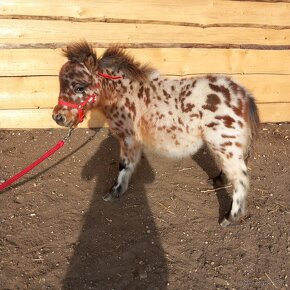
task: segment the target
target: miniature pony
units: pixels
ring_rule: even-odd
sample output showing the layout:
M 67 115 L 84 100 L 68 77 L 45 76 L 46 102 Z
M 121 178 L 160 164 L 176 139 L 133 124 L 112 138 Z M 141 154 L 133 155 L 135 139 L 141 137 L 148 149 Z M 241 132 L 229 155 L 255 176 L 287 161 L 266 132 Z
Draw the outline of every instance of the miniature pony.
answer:
M 123 50 L 117 47 L 108 48 L 101 57 L 97 58 L 96 54 L 91 45 L 85 42 L 71 44 L 63 51 L 68 60 L 61 69 L 59 77 L 60 83 L 59 104 L 53 109 L 53 118 L 60 126 L 75 127 L 81 122 L 86 111 L 96 107 L 104 113 L 108 122 L 110 129 L 118 139 L 120 144 L 120 155 L 119 172 L 116 182 L 108 193 L 102 198 L 106 201 L 111 201 L 121 196 L 127 189 L 130 178 L 140 158 L 140 154 L 143 144 L 165 155 L 173 157 L 182 157 L 194 155 L 205 143 L 222 169 L 219 179 L 225 176 L 233 186 L 233 199 L 231 208 L 220 225 L 225 226 L 240 219 L 245 213 L 246 196 L 249 190 L 249 179 L 246 163 L 252 141 L 257 135 L 259 120 L 258 111 L 254 99 L 248 91 L 228 77 L 211 75 L 199 77 L 177 78 L 169 78 L 159 75 L 157 71 L 150 67 L 137 62 Z

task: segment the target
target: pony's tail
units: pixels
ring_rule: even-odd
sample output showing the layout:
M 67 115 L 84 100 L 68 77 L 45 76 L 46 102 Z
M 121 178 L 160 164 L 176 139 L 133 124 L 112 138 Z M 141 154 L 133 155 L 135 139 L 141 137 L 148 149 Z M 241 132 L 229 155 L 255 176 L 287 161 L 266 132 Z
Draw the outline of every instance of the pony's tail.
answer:
M 248 95 L 248 112 L 247 116 L 248 120 L 247 121 L 249 125 L 251 131 L 250 135 L 252 140 L 256 139 L 258 137 L 258 133 L 260 126 L 260 119 L 258 109 L 253 96 L 249 94 Z
M 260 125 L 260 121 L 258 109 L 253 96 L 249 93 L 247 93 L 248 101 L 247 99 L 246 110 L 246 122 L 248 123 L 249 131 L 249 136 L 248 145 L 244 154 L 245 161 L 247 162 L 251 155 L 251 153 L 253 149 L 253 141 L 258 138 L 258 133 Z

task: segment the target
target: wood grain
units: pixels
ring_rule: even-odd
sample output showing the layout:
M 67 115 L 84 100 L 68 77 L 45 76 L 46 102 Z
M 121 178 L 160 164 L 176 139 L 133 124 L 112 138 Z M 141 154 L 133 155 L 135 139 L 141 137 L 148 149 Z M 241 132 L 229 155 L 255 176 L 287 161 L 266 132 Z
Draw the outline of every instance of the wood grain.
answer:
M 21 15 L 57 17 L 66 17 L 68 21 L 75 21 L 78 19 L 94 19 L 107 21 L 111 19 L 124 19 L 136 21 L 136 20 L 173 22 L 184 23 L 193 23 L 205 25 L 214 24 L 236 24 L 241 25 L 248 24 L 271 25 L 279 26 L 290 25 L 290 5 L 289 1 L 276 1 L 275 5 L 266 2 L 274 2 L 272 1 L 249 1 L 236 1 L 222 0 L 218 1 L 206 0 L 188 0 L 178 1 L 156 0 L 152 1 L 140 0 L 137 2 L 134 0 L 110 0 L 112 1 L 100 0 L 83 1 L 79 0 L 61 1 L 40 0 L 36 1 L 30 0 L 2 0 L 0 6 L 0 14 L 4 16 L 11 15 L 17 16 Z
M 0 19 L 0 42 L 3 44 L 7 43 L 12 44 L 25 44 L 35 42 L 39 43 L 66 42 L 76 41 L 76 36 L 80 39 L 89 39 L 93 42 L 118 43 L 188 43 L 200 44 L 225 45 L 269 45 L 273 46 L 278 45 L 289 45 L 290 34 L 288 29 L 276 30 L 264 28 L 253 28 L 249 27 L 246 29 L 242 27 L 212 27 L 206 28 L 185 26 L 152 24 L 118 23 L 91 23 L 93 22 L 83 23 L 60 21 Z
M 128 49 L 128 52 L 141 62 L 150 64 L 160 70 L 161 74 L 176 75 L 186 75 L 206 73 L 245 74 L 290 74 L 290 50 L 280 51 L 227 49 L 214 49 L 156 48 L 146 49 Z M 47 49 L 28 49 L 20 50 L 16 49 L 8 50 L 4 49 L 0 51 L 0 76 L 54 76 L 58 75 L 61 65 L 66 61 L 61 55 L 61 50 Z M 103 49 L 97 49 L 98 55 L 102 55 Z

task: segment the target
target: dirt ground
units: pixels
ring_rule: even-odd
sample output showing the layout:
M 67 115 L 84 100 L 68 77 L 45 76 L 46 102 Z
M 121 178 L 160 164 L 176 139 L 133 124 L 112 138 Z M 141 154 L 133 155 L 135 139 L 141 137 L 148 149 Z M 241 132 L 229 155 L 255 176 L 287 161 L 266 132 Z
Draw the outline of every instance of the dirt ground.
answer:
M 77 129 L 72 136 L 71 142 L 21 180 L 16 185 L 0 194 L 0 289 L 101 289 L 151 289 L 288 289 L 290 284 L 290 124 L 268 124 L 262 126 L 260 136 L 249 164 L 251 179 L 251 190 L 248 200 L 248 213 L 241 223 L 224 229 L 217 223 L 231 203 L 226 189 L 215 191 L 207 182 L 208 176 L 212 177 L 219 172 L 205 148 L 191 159 L 172 160 L 160 157 L 149 151 L 145 151 L 126 195 L 112 203 L 103 202 L 102 195 L 112 186 L 118 171 L 118 145 L 107 129 L 93 130 Z M 56 143 L 67 132 L 63 130 L 30 130 L 26 131 L 0 131 L 1 152 L 0 179 L 8 178 L 33 161 Z

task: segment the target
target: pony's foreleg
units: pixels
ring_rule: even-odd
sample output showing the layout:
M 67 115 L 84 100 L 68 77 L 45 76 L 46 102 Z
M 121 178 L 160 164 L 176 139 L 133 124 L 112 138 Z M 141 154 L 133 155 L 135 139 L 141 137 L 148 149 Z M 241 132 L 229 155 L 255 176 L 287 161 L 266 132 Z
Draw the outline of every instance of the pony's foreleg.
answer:
M 125 139 L 120 141 L 121 151 L 120 155 L 119 170 L 118 178 L 109 192 L 102 197 L 106 201 L 111 201 L 119 197 L 126 192 L 132 174 L 140 158 L 141 147 L 140 142 L 136 141 L 134 137 L 126 137 Z

